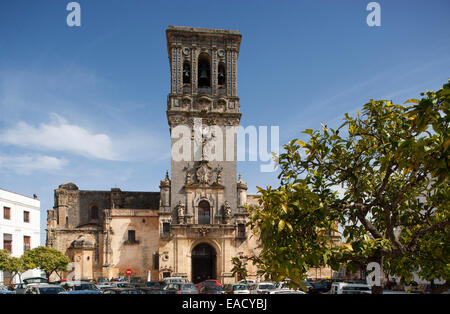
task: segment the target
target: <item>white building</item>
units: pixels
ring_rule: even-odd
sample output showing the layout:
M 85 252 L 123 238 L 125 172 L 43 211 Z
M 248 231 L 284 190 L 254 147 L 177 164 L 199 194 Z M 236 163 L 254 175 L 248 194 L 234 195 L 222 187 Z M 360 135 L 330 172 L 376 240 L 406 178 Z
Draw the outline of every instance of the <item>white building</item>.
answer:
M 0 188 L 0 249 L 7 249 L 13 257 L 20 257 L 27 249 L 32 249 L 40 245 L 40 201 L 35 197 L 29 197 L 8 191 L 4 190 Z M 40 270 L 30 270 L 22 274 L 22 279 L 30 277 L 41 276 Z M 10 282 L 7 278 L 9 275 L 0 271 L 0 284 Z M 14 279 L 15 283 L 19 281 L 18 275 Z

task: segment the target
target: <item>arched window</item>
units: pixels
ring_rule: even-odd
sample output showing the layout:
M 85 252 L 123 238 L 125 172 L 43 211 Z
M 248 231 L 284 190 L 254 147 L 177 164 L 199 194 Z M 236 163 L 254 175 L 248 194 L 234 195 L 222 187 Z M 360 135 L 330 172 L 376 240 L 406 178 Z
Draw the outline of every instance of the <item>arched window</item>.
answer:
M 210 87 L 211 85 L 211 74 L 210 59 L 208 55 L 204 53 L 203 53 L 199 55 L 198 64 L 198 86 L 199 88 L 206 87 Z
M 191 66 L 189 62 L 187 61 L 186 60 L 183 64 L 183 84 L 190 84 L 191 82 Z
M 91 207 L 91 219 L 98 219 L 99 217 L 99 210 L 97 206 L 95 205 Z
M 224 63 L 220 62 L 218 66 L 218 85 L 221 86 L 225 85 L 226 79 L 226 72 Z
M 210 206 L 209 202 L 202 200 L 204 201 L 200 201 L 198 205 L 198 224 L 210 224 Z

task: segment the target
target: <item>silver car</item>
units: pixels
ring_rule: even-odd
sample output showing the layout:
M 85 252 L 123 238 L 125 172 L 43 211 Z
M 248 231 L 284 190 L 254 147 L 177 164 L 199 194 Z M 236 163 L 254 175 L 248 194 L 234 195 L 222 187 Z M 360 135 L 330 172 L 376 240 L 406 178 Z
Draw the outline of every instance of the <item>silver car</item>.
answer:
M 59 285 L 40 283 L 42 284 L 31 284 L 27 285 L 27 287 L 25 291 L 25 294 L 67 294 L 66 290 L 64 288 Z
M 166 294 L 198 294 L 198 290 L 193 283 L 168 283 L 163 289 L 163 293 Z

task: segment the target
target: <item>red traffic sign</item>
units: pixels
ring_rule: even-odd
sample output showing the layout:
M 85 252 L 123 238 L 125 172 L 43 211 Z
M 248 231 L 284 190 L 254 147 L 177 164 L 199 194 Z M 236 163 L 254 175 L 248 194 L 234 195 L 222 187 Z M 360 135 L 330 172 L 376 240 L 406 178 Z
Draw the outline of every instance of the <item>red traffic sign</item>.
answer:
M 126 271 L 126 275 L 131 275 L 132 274 L 132 270 L 131 269 L 127 269 Z

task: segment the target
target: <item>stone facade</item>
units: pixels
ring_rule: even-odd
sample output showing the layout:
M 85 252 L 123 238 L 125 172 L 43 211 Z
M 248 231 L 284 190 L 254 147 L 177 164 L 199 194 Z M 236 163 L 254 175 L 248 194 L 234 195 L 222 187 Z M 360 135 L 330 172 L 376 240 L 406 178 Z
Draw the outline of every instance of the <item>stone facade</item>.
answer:
M 128 192 L 115 189 L 108 191 L 82 191 L 74 183 L 65 182 L 56 189 L 54 209 L 48 211 L 47 232 L 47 246 L 57 248 L 79 264 L 82 279 L 105 277 L 110 278 L 125 274 L 126 269 L 132 269 L 134 276 L 155 280 L 167 276 L 184 276 L 195 283 L 213 277 L 224 283 L 233 282 L 237 279 L 231 275 L 232 266 L 231 259 L 237 256 L 244 259 L 252 255 L 258 246 L 246 224 L 249 216 L 244 206 L 256 203 L 255 197 L 247 194 L 247 185 L 236 172 L 236 133 L 231 133 L 232 144 L 223 145 L 223 156 L 232 156 L 225 159 L 210 158 L 207 147 L 212 145 L 218 134 L 224 136 L 239 125 L 241 116 L 239 99 L 237 95 L 237 62 L 241 39 L 239 31 L 170 26 L 166 31 L 171 77 L 171 88 L 166 111 L 173 146 L 177 140 L 173 133 L 177 126 L 183 125 L 192 136 L 193 149 L 188 160 L 179 160 L 172 155 L 171 172 L 160 182 L 160 192 Z M 200 138 L 196 138 L 196 125 L 215 126 L 218 133 L 202 134 Z M 256 276 L 256 269 L 251 264 L 247 267 L 251 278 Z

